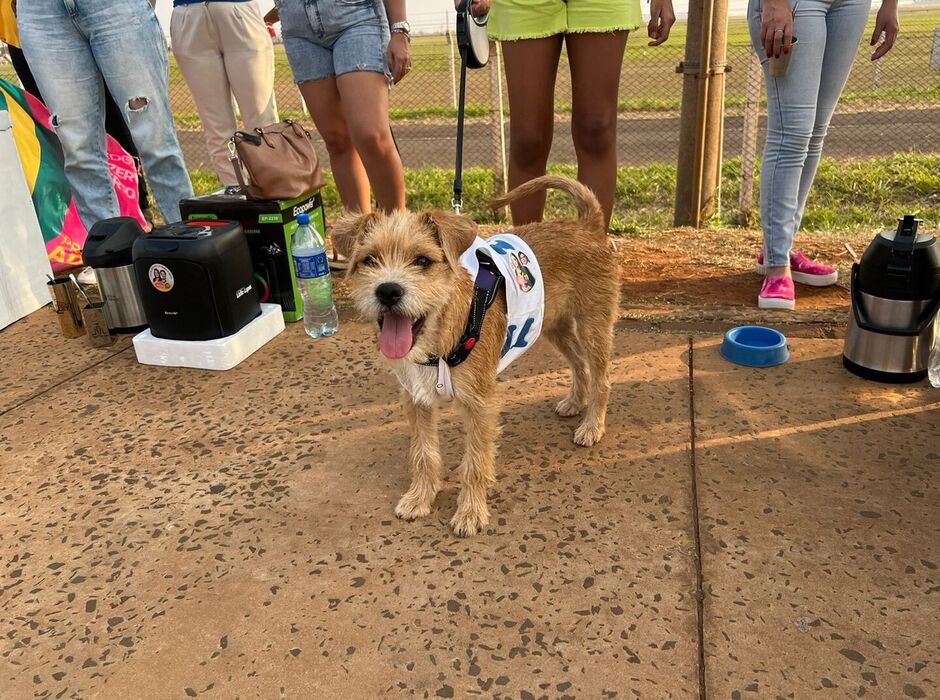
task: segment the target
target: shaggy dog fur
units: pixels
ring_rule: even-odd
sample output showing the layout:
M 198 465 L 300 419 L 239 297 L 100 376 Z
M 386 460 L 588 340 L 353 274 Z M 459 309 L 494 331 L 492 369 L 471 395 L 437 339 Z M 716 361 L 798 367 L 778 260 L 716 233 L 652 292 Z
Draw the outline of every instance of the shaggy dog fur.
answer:
M 348 281 L 359 313 L 380 325 L 379 348 L 404 388 L 403 401 L 411 426 L 410 468 L 413 482 L 394 510 L 398 517 L 411 520 L 429 514 L 442 482 L 442 464 L 437 435 L 437 368 L 417 364 L 429 358 L 448 354 L 463 335 L 474 282 L 457 261 L 480 232 L 470 219 L 441 210 L 421 213 L 401 212 L 346 217 L 332 230 L 334 246 L 349 257 Z M 495 208 L 544 189 L 560 189 L 572 198 L 579 214 L 577 220 L 534 223 L 513 230 L 536 254 L 545 286 L 545 309 L 542 332 L 571 364 L 572 382 L 568 395 L 554 408 L 561 417 L 584 413 L 573 440 L 581 446 L 592 446 L 603 437 L 610 385 L 608 375 L 615 319 L 619 300 L 619 268 L 606 239 L 603 214 L 596 198 L 588 188 L 568 178 L 547 175 L 524 184 L 491 204 Z M 505 293 L 501 291 L 487 315 L 480 339 L 467 360 L 451 370 L 454 399 L 464 418 L 465 448 L 459 472 L 461 487 L 451 525 L 456 534 L 468 537 L 488 525 L 487 490 L 494 483 L 497 428 L 496 371 L 506 331 Z

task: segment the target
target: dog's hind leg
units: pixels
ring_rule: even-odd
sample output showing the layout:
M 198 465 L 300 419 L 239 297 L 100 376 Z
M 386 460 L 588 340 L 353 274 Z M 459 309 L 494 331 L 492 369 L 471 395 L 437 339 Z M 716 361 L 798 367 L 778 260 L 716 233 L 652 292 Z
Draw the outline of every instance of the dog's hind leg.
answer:
M 585 406 L 590 381 L 587 361 L 581 353 L 577 343 L 575 324 L 572 319 L 565 319 L 546 331 L 546 336 L 568 361 L 572 372 L 572 384 L 568 395 L 556 405 L 555 411 L 559 416 L 566 417 L 574 416 L 582 412 Z
M 613 339 L 612 319 L 590 324 L 579 324 L 579 334 L 583 352 L 587 355 L 590 377 L 590 385 L 586 410 L 582 422 L 574 433 L 574 442 L 583 446 L 595 445 L 605 434 L 606 413 L 610 390 L 609 370 Z
M 464 537 L 472 535 L 481 530 L 489 523 L 489 512 L 486 501 L 488 488 L 495 482 L 495 444 L 498 432 L 497 421 L 498 412 L 491 391 L 489 396 L 483 397 L 478 402 L 462 405 L 465 427 L 465 452 L 459 470 L 461 488 L 457 500 L 457 509 L 450 523 L 456 535 Z
M 406 391 L 403 395 L 403 401 L 411 426 L 411 443 L 409 455 L 412 482 L 410 488 L 400 499 L 395 509 L 396 516 L 408 520 L 428 515 L 434 500 L 441 486 L 442 460 L 438 442 L 436 408 L 414 403 Z

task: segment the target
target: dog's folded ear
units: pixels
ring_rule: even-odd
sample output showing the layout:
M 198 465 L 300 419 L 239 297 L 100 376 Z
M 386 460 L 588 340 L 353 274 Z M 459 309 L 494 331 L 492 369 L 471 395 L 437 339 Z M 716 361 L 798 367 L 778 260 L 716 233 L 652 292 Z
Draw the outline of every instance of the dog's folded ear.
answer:
M 470 218 L 442 210 L 435 210 L 422 213 L 422 221 L 431 229 L 438 241 L 444 253 L 444 257 L 455 271 L 459 271 L 459 257 L 472 245 L 478 234 L 477 226 Z
M 370 229 L 377 217 L 375 213 L 367 214 L 348 214 L 336 222 L 330 233 L 331 241 L 334 249 L 350 261 L 346 274 L 351 274 L 356 264 L 354 252 L 357 245 Z

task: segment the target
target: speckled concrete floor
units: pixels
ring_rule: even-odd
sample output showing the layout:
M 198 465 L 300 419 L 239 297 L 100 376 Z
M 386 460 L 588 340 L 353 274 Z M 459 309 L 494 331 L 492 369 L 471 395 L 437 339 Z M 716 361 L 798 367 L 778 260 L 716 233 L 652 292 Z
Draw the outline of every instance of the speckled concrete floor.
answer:
M 569 438 L 575 422 L 554 418 L 551 408 L 564 391 L 565 374 L 551 350 L 536 353 L 508 376 L 500 478 L 492 496 L 493 524 L 488 534 L 458 541 L 446 526 L 455 504 L 453 474 L 430 519 L 413 524 L 397 521 L 391 511 L 405 484 L 406 424 L 396 405 L 397 384 L 373 363 L 369 327 L 348 323 L 336 339 L 313 344 L 296 324 L 233 372 L 215 374 L 138 366 L 130 350 L 116 355 L 1 416 L 3 479 L 0 483 L 0 552 L 6 589 L 1 598 L 3 679 L 14 696 L 73 695 L 176 697 L 211 694 L 221 697 L 370 697 L 382 694 L 582 696 L 633 688 L 650 697 L 689 697 L 697 689 L 695 615 L 689 512 L 686 339 L 620 336 L 608 435 L 595 450 L 576 448 Z M 442 434 L 449 464 L 457 465 L 460 433 L 451 419 Z M 41 364 L 25 356 L 19 377 L 42 376 Z M 20 328 L 0 335 L 4 355 L 15 348 Z
M 858 380 L 841 368 L 839 341 L 793 339 L 791 362 L 759 374 L 724 362 L 717 353 L 717 341 L 695 342 L 695 369 L 698 485 L 706 588 L 705 644 L 709 697 L 868 697 L 898 699 L 940 697 L 940 392 L 925 383 L 897 388 Z
M 405 422 L 396 404 L 396 384 L 373 362 L 369 327 L 347 321 L 337 339 L 313 343 L 296 324 L 236 369 L 220 374 L 139 366 L 126 344 L 95 352 L 57 337 L 51 317 L 41 312 L 0 333 L 0 685 L 3 697 L 263 697 L 610 697 L 693 698 L 699 694 L 698 660 L 703 652 L 709 697 L 803 697 L 816 693 L 926 698 L 939 694 L 940 634 L 934 615 L 940 576 L 939 395 L 925 386 L 897 390 L 853 380 L 838 367 L 839 341 L 794 341 L 791 363 L 763 373 L 734 369 L 716 358 L 714 340 L 694 340 L 695 455 L 703 550 L 704 616 L 700 634 L 690 455 L 689 339 L 685 335 L 618 332 L 608 435 L 589 451 L 571 444 L 572 421 L 556 419 L 550 410 L 566 385 L 560 361 L 546 345 L 532 352 L 505 376 L 501 472 L 492 496 L 493 525 L 474 540 L 457 540 L 446 527 L 456 499 L 453 473 L 428 520 L 410 524 L 395 520 L 391 509 L 407 483 Z M 449 466 L 458 462 L 460 428 L 450 415 L 441 434 Z M 57 364 L 43 358 L 65 347 L 79 351 Z M 770 389 L 785 394 L 782 411 L 765 398 Z

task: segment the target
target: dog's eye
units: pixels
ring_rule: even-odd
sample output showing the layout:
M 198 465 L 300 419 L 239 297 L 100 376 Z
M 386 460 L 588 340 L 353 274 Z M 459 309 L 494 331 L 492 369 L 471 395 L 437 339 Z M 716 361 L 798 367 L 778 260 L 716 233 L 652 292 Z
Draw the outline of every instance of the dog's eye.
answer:
M 369 267 L 374 267 L 377 263 L 376 257 L 369 255 L 362 260 L 360 264 Z
M 429 258 L 425 256 L 419 256 L 414 260 L 414 264 L 421 267 L 426 268 L 432 265 L 433 261 Z

